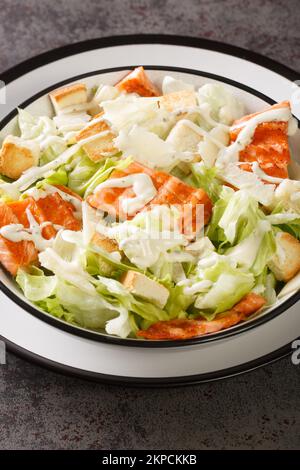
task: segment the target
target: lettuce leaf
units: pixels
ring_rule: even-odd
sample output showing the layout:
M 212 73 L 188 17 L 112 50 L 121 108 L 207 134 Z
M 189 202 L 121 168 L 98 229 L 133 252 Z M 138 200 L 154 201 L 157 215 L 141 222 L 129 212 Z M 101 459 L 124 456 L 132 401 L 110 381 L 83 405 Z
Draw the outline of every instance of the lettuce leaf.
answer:
M 204 270 L 203 276 L 204 278 L 213 282 L 212 286 L 208 292 L 198 296 L 195 302 L 195 307 L 201 310 L 209 310 L 211 313 L 216 314 L 230 309 L 243 297 L 250 292 L 254 285 L 254 277 L 252 273 L 247 273 L 237 268 L 233 268 L 222 259 L 213 266 Z
M 259 207 L 257 201 L 253 198 L 244 190 L 234 191 L 232 189 L 223 187 L 219 200 L 216 203 L 213 210 L 213 215 L 208 229 L 206 235 L 214 242 L 216 242 L 217 246 L 224 245 L 231 246 L 236 244 L 251 234 L 255 229 L 259 221 L 266 218 L 264 214 Z
M 291 210 L 288 211 L 283 208 L 280 202 L 273 210 L 270 215 L 266 217 L 269 222 L 277 228 L 285 232 L 289 233 L 298 239 L 300 239 L 300 214 Z
M 227 125 L 231 125 L 233 121 L 243 116 L 244 114 L 244 108 L 243 103 L 238 100 L 231 92 L 228 88 L 220 84 L 207 83 L 201 87 L 198 91 L 198 97 L 200 105 L 205 103 L 209 106 L 211 117 L 217 121 Z
M 107 179 L 110 175 L 113 170 L 123 170 L 129 166 L 132 161 L 131 157 L 124 159 L 119 159 L 115 157 L 111 157 L 106 159 L 103 165 L 96 171 L 90 179 L 89 179 L 82 185 L 81 190 L 85 197 L 94 191 L 97 185 L 98 185 Z
M 57 279 L 55 275 L 45 276 L 43 271 L 40 269 L 35 267 L 31 267 L 29 271 L 24 271 L 23 269 L 19 269 L 16 278 L 16 282 L 18 283 L 27 299 L 33 301 L 40 301 L 46 298 L 51 296 L 55 290 L 57 283 Z
M 66 143 L 63 138 L 59 136 L 57 128 L 53 120 L 47 116 L 35 117 L 25 110 L 18 108 L 18 122 L 21 133 L 21 138 L 35 141 L 40 144 L 41 152 L 40 165 L 43 165 L 51 161 L 64 151 L 67 147 Z
M 197 188 L 203 188 L 214 204 L 219 198 L 220 194 L 222 190 L 222 186 L 217 178 L 217 169 L 214 167 L 210 168 L 206 167 L 204 162 L 197 163 L 191 164 L 192 176 L 192 180 Z
M 94 163 L 88 156 L 83 153 L 77 164 L 76 163 L 70 172 L 69 171 L 68 178 L 68 185 L 70 188 L 81 196 L 83 196 L 87 186 L 88 181 L 90 180 L 97 171 L 106 164 L 103 162 Z

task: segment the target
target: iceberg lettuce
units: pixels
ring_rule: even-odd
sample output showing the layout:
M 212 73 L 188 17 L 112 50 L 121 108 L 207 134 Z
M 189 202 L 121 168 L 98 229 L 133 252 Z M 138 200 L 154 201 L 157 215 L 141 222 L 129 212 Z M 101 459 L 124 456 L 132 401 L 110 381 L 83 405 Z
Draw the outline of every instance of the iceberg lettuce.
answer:
M 198 94 L 199 104 L 207 103 L 209 106 L 212 118 L 218 122 L 220 122 L 226 125 L 231 125 L 233 121 L 243 116 L 244 114 L 244 107 L 242 103 L 232 94 L 228 87 L 224 87 L 223 85 L 215 83 L 209 83 L 204 85 L 198 90 Z
M 65 141 L 62 137 L 58 135 L 58 130 L 53 120 L 47 116 L 35 117 L 28 112 L 22 109 L 18 109 L 18 122 L 21 133 L 21 138 L 28 140 L 33 140 L 39 144 L 41 152 L 40 164 L 43 165 L 51 161 L 65 150 L 66 150 L 67 146 Z
M 213 282 L 212 286 L 207 293 L 201 294 L 198 296 L 195 302 L 195 307 L 201 310 L 209 310 L 211 313 L 216 314 L 230 309 L 246 295 L 253 288 L 255 283 L 253 274 L 244 272 L 240 269 L 234 268 L 224 261 L 220 260 L 213 266 L 208 268 L 203 271 L 203 278 Z

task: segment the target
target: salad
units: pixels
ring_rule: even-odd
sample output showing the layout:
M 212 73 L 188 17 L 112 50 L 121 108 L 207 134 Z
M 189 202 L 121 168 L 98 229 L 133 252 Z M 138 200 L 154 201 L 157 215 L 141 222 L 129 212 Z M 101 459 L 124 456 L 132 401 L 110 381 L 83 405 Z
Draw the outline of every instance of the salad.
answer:
M 44 312 L 77 326 L 121 337 L 161 340 L 185 339 L 220 331 L 247 320 L 275 304 L 281 297 L 298 289 L 300 264 L 300 181 L 289 179 L 288 168 L 291 161 L 288 137 L 297 131 L 297 122 L 292 116 L 289 102 L 278 103 L 254 114 L 247 113 L 242 102 L 220 83 L 206 83 L 199 88 L 170 76 L 164 76 L 161 90 L 150 80 L 142 66 L 138 67 L 113 86 L 102 84 L 89 90 L 84 83 L 75 83 L 53 91 L 49 95 L 53 108 L 53 117 L 33 115 L 23 109 L 18 110 L 18 135 L 7 135 L 3 141 L 0 156 L 0 263 L 13 278 L 26 298 Z

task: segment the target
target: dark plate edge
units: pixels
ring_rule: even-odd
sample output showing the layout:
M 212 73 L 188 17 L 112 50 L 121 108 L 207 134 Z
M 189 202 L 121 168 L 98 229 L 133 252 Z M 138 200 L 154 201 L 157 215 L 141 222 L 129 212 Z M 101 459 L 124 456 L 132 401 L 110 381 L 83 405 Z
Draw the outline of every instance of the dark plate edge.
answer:
M 84 370 L 70 366 L 65 365 L 45 358 L 6 340 L 0 336 L 6 344 L 7 350 L 30 363 L 34 363 L 47 369 L 53 372 L 72 377 L 115 386 L 126 385 L 130 387 L 141 388 L 160 388 L 183 387 L 233 378 L 242 374 L 248 373 L 259 368 L 276 362 L 292 353 L 291 345 L 290 343 L 258 359 L 252 360 L 241 365 L 208 373 L 177 377 L 155 378 L 142 378 L 123 376 L 118 376 L 99 373 Z

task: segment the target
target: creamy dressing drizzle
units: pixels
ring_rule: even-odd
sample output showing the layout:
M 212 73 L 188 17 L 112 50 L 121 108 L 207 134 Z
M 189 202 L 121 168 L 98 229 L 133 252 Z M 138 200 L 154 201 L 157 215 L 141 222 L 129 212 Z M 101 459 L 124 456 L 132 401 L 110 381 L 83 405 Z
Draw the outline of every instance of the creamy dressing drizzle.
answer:
M 210 108 L 209 104 L 205 103 L 200 104 L 202 105 L 191 107 L 185 107 L 179 108 L 172 112 L 171 114 L 175 116 L 177 116 L 181 114 L 200 114 L 206 121 L 210 126 L 215 127 L 220 127 L 229 132 L 230 126 L 227 125 L 223 123 L 221 123 L 213 119 L 210 114 Z
M 4 226 L 0 229 L 0 234 L 5 238 L 13 242 L 28 241 L 32 241 L 39 252 L 47 248 L 52 246 L 54 238 L 47 240 L 42 236 L 42 232 L 43 228 L 53 223 L 49 222 L 45 222 L 39 225 L 33 216 L 30 210 L 27 207 L 26 212 L 29 224 L 29 228 L 25 228 L 22 224 L 12 224 Z
M 219 149 L 221 149 L 225 148 L 225 145 L 218 140 L 213 137 L 210 133 L 210 132 L 204 130 L 195 124 L 191 121 L 187 120 L 182 120 L 181 122 L 185 124 L 188 127 L 193 130 L 197 133 L 203 137 L 205 137 L 215 144 Z
M 253 172 L 260 178 L 265 181 L 270 183 L 277 184 L 281 183 L 284 179 L 282 178 L 277 177 L 273 177 L 265 173 L 260 167 L 258 163 L 259 162 L 251 162 Z
M 237 138 L 237 140 L 227 147 L 223 149 L 217 160 L 217 164 L 222 167 L 229 163 L 234 163 L 238 161 L 240 151 L 244 150 L 251 142 L 257 126 L 260 124 L 267 122 L 289 122 L 288 133 L 290 135 L 295 132 L 294 125 L 294 120 L 291 116 L 290 108 L 286 107 L 281 108 L 272 109 L 261 113 L 248 120 L 244 125 Z
M 193 295 L 197 293 L 199 293 L 206 292 L 213 284 L 213 282 L 209 280 L 203 280 L 196 282 L 190 279 L 186 279 L 188 280 L 181 281 L 176 285 L 183 286 L 184 286 L 183 293 L 186 295 Z M 193 283 L 192 285 L 187 285 L 190 284 Z
M 20 195 L 19 192 L 25 190 L 39 179 L 45 176 L 55 170 L 58 166 L 62 165 L 68 161 L 76 152 L 80 150 L 81 146 L 109 133 L 109 131 L 102 131 L 102 132 L 88 137 L 75 144 L 68 148 L 60 155 L 50 162 L 40 167 L 33 167 L 25 171 L 21 177 L 17 180 L 12 183 L 6 183 L 0 184 L 0 189 L 2 189 L 14 199 L 18 199 Z
M 46 197 L 51 194 L 58 193 L 61 197 L 64 200 L 71 203 L 75 207 L 75 211 L 74 215 L 81 219 L 82 215 L 82 201 L 78 198 L 61 190 L 55 186 L 50 185 L 48 184 L 44 184 L 42 190 L 35 187 L 31 188 L 25 193 L 30 196 L 37 201 Z
M 120 198 L 121 205 L 123 212 L 129 214 L 127 215 L 132 215 L 142 208 L 155 197 L 157 191 L 154 185 L 150 176 L 144 173 L 135 174 L 120 178 L 113 178 L 109 179 L 102 183 L 97 186 L 94 191 L 95 193 L 99 191 L 104 188 L 126 188 L 131 187 L 136 195 L 136 197 L 130 198 Z

